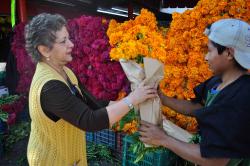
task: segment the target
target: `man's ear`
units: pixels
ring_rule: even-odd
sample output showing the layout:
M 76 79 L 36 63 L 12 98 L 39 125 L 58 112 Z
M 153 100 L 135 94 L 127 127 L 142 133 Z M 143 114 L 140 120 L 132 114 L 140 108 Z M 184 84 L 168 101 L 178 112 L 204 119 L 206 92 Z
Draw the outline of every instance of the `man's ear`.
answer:
M 49 48 L 43 45 L 39 45 L 37 48 L 41 55 L 45 57 L 45 58 L 49 58 L 50 54 L 49 56 Z
M 226 57 L 230 60 L 234 59 L 234 48 L 228 48 L 228 57 Z

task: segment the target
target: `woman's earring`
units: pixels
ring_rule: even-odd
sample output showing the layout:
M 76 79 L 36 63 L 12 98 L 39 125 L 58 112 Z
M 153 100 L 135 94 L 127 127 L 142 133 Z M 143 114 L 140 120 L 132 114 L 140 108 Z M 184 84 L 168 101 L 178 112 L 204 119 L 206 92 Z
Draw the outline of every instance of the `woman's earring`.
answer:
M 48 57 L 46 57 L 46 60 L 49 61 L 51 59 Z

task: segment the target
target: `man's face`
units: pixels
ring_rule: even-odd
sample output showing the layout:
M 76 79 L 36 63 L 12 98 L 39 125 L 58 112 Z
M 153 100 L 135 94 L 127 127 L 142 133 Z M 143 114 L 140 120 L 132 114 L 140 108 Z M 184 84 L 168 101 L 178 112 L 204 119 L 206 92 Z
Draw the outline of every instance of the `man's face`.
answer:
M 231 61 L 228 58 L 228 51 L 226 50 L 221 54 L 219 54 L 217 48 L 213 45 L 211 41 L 209 41 L 208 44 L 208 52 L 206 56 L 205 55 L 205 60 L 208 62 L 209 66 L 209 67 L 215 75 L 221 74 L 225 72 L 230 66 L 231 65 Z

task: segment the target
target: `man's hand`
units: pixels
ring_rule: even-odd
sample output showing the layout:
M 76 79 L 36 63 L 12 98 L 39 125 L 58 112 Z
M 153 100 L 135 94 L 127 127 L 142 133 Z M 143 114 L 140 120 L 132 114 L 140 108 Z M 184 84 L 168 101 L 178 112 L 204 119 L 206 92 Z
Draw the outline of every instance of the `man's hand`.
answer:
M 141 125 L 139 129 L 140 137 L 141 135 L 140 139 L 141 141 L 147 144 L 150 144 L 156 146 L 163 146 L 163 142 L 168 138 L 167 134 L 161 129 L 157 126 L 152 124 L 145 121 L 141 121 Z
M 156 126 L 147 122 L 143 121 L 140 123 L 142 124 L 139 130 L 140 136 L 141 134 L 140 140 L 147 144 L 149 144 L 157 146 L 163 146 L 167 148 L 175 153 L 179 156 L 193 163 L 204 166 L 226 166 L 230 159 L 224 158 L 203 158 L 201 155 L 200 150 L 200 146 L 199 144 L 195 144 L 187 143 L 177 140 L 167 135 L 163 130 Z

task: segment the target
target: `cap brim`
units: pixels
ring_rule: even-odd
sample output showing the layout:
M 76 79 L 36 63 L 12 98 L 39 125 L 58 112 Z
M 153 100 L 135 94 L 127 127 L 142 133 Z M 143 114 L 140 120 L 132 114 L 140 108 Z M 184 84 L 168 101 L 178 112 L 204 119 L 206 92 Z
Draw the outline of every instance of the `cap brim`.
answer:
M 250 52 L 243 52 L 239 50 L 237 50 L 235 49 L 234 55 L 235 59 L 242 67 L 246 69 L 250 69 Z

